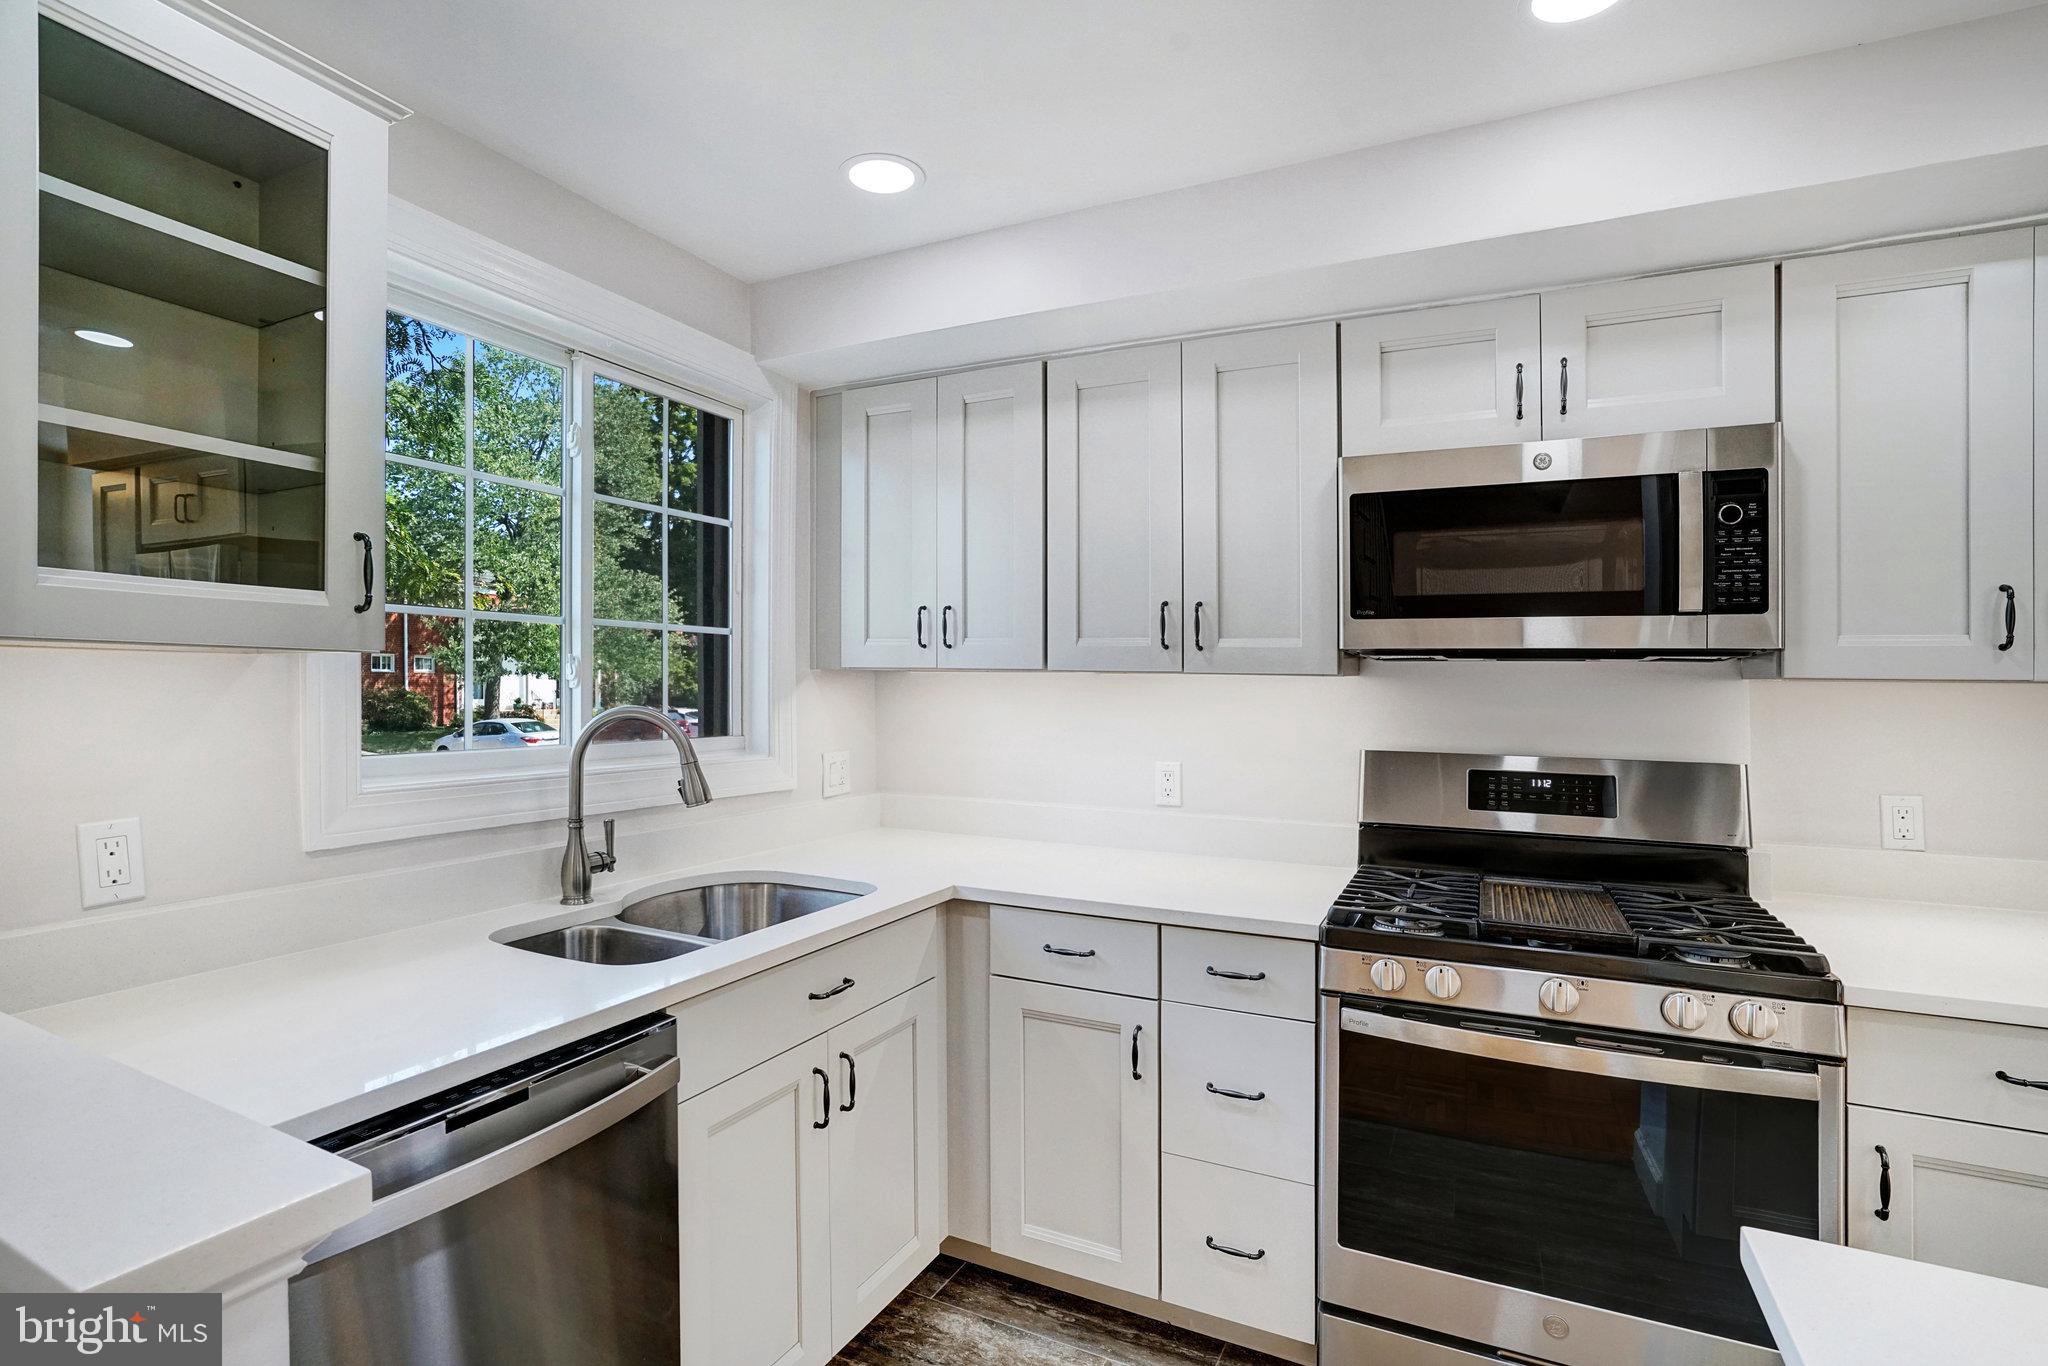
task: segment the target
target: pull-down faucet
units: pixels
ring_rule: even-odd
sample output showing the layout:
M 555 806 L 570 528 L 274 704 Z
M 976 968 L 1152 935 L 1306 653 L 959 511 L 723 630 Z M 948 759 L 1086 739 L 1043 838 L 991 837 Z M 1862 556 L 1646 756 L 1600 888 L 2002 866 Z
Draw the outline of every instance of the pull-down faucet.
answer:
M 681 758 L 681 775 L 676 788 L 685 806 L 697 807 L 713 800 L 689 737 L 673 719 L 659 710 L 636 705 L 610 707 L 591 721 L 576 741 L 569 764 L 569 803 L 567 821 L 567 840 L 561 867 L 561 905 L 588 904 L 594 873 L 611 871 L 617 866 L 613 850 L 614 820 L 604 820 L 604 850 L 599 853 L 588 853 L 583 833 L 583 791 L 585 754 L 590 744 L 602 732 L 628 720 L 651 723 L 673 742 Z

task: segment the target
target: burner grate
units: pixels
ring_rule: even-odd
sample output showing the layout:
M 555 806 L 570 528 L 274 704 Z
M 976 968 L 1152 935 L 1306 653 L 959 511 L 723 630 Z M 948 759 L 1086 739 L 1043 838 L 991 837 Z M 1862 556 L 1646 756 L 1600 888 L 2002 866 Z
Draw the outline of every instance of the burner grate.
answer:
M 1559 938 L 1630 941 L 1634 932 L 1607 890 L 1600 885 L 1487 877 L 1481 884 L 1480 916 L 1485 923 L 1538 930 Z

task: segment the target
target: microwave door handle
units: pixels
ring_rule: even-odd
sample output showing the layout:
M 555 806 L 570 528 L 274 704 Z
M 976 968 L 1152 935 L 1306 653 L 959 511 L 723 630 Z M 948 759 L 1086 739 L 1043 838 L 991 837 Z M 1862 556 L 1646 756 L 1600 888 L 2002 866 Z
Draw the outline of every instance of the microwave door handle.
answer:
M 1734 1093 L 1819 1101 L 1821 1082 L 1816 1072 L 1751 1068 L 1565 1044 L 1461 1028 L 1346 1008 L 1340 1011 L 1340 1029 L 1404 1043 L 1531 1066 L 1547 1067 L 1650 1083 Z
M 1702 471 L 1678 473 L 1677 539 L 1678 579 L 1678 612 L 1695 614 L 1704 611 L 1704 584 L 1706 555 L 1704 542 L 1705 504 L 1705 481 Z

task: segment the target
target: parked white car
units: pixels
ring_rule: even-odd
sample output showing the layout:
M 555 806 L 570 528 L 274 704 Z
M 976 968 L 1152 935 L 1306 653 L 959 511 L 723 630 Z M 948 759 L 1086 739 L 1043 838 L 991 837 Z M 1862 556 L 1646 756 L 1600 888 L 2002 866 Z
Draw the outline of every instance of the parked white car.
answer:
M 470 749 L 517 748 L 527 745 L 559 743 L 559 732 L 541 721 L 525 718 L 479 720 L 472 725 Z M 462 749 L 462 732 L 458 730 L 438 739 L 434 748 L 438 753 Z

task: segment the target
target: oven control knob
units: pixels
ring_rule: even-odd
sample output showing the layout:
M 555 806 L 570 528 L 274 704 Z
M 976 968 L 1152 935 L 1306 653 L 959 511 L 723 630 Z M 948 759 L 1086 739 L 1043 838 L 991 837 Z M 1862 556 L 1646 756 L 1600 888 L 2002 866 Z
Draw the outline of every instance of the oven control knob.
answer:
M 1539 1001 L 1544 1010 L 1557 1014 L 1568 1014 L 1575 1010 L 1580 1000 L 1580 992 L 1574 984 L 1562 978 L 1550 978 L 1541 983 L 1538 992 Z
M 1776 1012 L 1764 1004 L 1752 1001 L 1742 1001 L 1732 1007 L 1729 1016 L 1731 1025 L 1737 1033 L 1747 1038 L 1760 1041 L 1770 1039 L 1778 1030 L 1779 1020 Z
M 1673 1027 L 1681 1030 L 1690 1031 L 1700 1028 L 1706 1019 L 1706 1007 L 1695 995 L 1683 992 L 1673 992 L 1664 997 L 1661 1004 L 1661 1013 L 1665 1021 Z
M 1436 999 L 1448 1000 L 1457 997 L 1462 987 L 1461 976 L 1455 968 L 1445 965 L 1439 965 L 1428 968 L 1424 980 L 1425 990 Z
M 1370 979 L 1377 989 L 1387 992 L 1399 992 L 1406 985 L 1407 973 L 1403 965 L 1394 959 L 1379 959 L 1372 964 L 1370 970 Z

